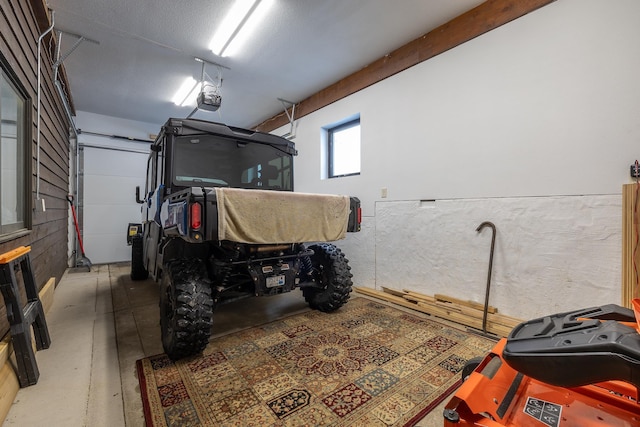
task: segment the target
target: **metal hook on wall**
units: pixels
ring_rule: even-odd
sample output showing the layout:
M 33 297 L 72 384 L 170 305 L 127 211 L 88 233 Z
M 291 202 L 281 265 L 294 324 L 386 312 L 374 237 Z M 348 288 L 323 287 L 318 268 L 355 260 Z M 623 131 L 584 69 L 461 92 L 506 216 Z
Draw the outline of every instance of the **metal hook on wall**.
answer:
M 486 325 L 487 323 L 488 310 L 490 289 L 492 272 L 493 257 L 495 244 L 496 230 L 495 226 L 492 222 L 486 221 L 480 224 L 476 229 L 476 232 L 480 232 L 484 228 L 488 226 L 492 228 L 492 237 L 490 253 L 488 273 L 487 280 L 485 297 L 483 317 L 482 327 L 483 333 L 487 333 Z

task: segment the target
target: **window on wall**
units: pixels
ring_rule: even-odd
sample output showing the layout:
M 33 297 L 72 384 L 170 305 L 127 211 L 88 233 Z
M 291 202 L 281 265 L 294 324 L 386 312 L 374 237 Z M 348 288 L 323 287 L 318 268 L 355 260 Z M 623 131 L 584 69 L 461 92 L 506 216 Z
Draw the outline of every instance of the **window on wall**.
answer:
M 29 185 L 27 180 L 28 164 L 29 159 L 25 152 L 29 146 L 27 142 L 28 99 L 18 85 L 2 61 L 0 69 L 0 236 L 5 235 L 29 227 L 27 206 Z
M 360 174 L 360 150 L 361 146 L 360 137 L 360 119 L 358 118 L 327 129 L 327 142 L 328 154 L 327 158 L 328 170 L 328 177 L 333 178 Z

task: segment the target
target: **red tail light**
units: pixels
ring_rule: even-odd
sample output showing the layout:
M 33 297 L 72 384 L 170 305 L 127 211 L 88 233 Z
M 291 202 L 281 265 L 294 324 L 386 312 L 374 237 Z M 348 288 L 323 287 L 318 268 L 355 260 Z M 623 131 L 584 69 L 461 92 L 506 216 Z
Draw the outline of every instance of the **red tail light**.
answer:
M 202 224 L 201 207 L 200 203 L 194 203 L 190 205 L 190 228 L 194 230 L 199 230 Z
M 357 210 L 357 223 L 360 224 L 362 223 L 362 209 L 359 207 Z

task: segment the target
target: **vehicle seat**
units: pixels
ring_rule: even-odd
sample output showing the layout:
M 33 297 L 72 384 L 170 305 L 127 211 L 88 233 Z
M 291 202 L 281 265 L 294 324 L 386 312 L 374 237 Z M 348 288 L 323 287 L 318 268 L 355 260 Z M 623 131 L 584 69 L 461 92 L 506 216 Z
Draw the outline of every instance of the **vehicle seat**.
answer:
M 279 171 L 277 167 L 272 165 L 263 165 L 260 173 L 260 177 L 256 185 L 267 188 L 276 188 L 271 185 L 271 181 L 277 179 L 279 175 Z

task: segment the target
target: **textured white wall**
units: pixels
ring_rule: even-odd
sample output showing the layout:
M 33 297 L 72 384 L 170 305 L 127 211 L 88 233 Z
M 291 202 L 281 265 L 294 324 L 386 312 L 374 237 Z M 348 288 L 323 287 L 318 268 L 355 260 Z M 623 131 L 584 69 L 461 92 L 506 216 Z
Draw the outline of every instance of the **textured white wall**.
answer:
M 632 0 L 560 0 L 303 118 L 297 121 L 295 142 L 300 153 L 296 162 L 296 187 L 298 191 L 355 194 L 363 201 L 365 226 L 362 235 L 339 242 L 353 265 L 356 285 L 407 288 L 430 294 L 437 292 L 483 302 L 490 242 L 489 230 L 477 237 L 474 228 L 486 219 L 498 226 L 492 303 L 503 312 L 520 317 L 531 317 L 595 304 L 620 302 L 621 185 L 630 182 L 628 167 L 640 154 L 640 95 L 639 2 Z M 362 171 L 359 176 L 321 180 L 321 127 L 359 112 L 362 126 Z M 437 199 L 431 207 L 420 207 L 420 200 Z M 381 199 L 382 187 L 388 188 L 388 199 Z M 276 134 L 288 131 L 284 126 Z
M 621 197 L 617 195 L 596 195 L 591 196 L 567 196 L 469 199 L 443 199 L 435 201 L 378 201 L 375 205 L 375 216 L 364 218 L 363 232 L 350 234 L 346 239 L 337 243 L 349 259 L 356 285 L 375 288 L 386 287 L 416 291 L 429 295 L 441 294 L 484 303 L 492 235 L 490 226 L 474 231 L 483 221 L 492 221 L 496 227 L 496 233 L 489 304 L 498 308 L 501 313 L 525 319 L 547 314 L 620 301 L 621 217 Z
M 483 221 L 489 220 L 496 225 L 496 234 L 490 302 L 504 313 L 525 318 L 536 316 L 543 311 L 554 312 L 618 301 L 620 272 L 617 262 L 621 257 L 620 220 L 621 205 L 619 196 L 577 196 L 569 197 L 506 198 L 442 200 L 422 206 L 420 202 L 389 202 L 376 204 L 376 276 L 379 283 L 400 289 L 406 288 L 432 295 L 436 293 L 484 302 L 492 232 L 490 227 L 475 231 Z

